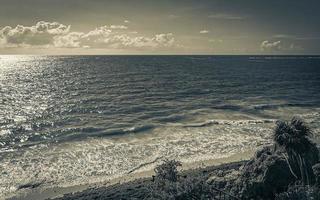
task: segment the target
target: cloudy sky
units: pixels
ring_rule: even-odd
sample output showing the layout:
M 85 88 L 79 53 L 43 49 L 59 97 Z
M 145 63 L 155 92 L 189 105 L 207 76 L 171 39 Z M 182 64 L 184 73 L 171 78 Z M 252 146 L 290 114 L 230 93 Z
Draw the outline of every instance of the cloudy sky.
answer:
M 249 0 L 115 0 L 0 0 L 0 54 L 320 54 L 320 28 L 319 24 L 320 16 L 318 0 L 271 0 L 265 1 Z

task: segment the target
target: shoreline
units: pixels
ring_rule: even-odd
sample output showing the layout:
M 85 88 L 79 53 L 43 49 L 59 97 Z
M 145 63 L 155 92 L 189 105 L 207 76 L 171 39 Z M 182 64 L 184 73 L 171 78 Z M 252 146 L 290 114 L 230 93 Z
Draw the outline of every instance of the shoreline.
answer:
M 33 189 L 27 189 L 24 191 L 20 191 L 17 195 L 6 198 L 8 200 L 42 200 L 46 199 L 59 198 L 63 197 L 63 195 L 81 192 L 91 189 L 96 189 L 104 187 L 110 187 L 123 184 L 124 185 L 136 182 L 145 180 L 149 178 L 150 179 L 154 173 L 153 169 L 151 170 L 143 171 L 130 174 L 125 174 L 117 178 L 110 180 L 101 182 L 93 183 L 64 187 L 39 188 Z M 192 171 L 197 172 L 204 170 L 206 168 L 215 168 L 224 165 L 233 165 L 231 163 L 242 162 L 251 158 L 254 154 L 255 150 L 245 151 L 246 152 L 237 153 L 225 158 L 212 159 L 201 161 L 186 163 L 182 163 L 182 172 L 189 173 Z

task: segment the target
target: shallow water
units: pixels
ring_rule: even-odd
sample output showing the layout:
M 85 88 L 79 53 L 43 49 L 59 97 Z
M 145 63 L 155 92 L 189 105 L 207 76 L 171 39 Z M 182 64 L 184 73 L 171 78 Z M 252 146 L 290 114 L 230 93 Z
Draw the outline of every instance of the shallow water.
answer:
M 76 185 L 85 182 L 93 182 L 108 179 L 129 173 L 152 167 L 165 158 L 174 158 L 188 162 L 227 157 L 233 154 L 257 148 L 262 145 L 269 143 L 275 120 L 288 119 L 295 115 L 303 117 L 316 132 L 315 139 L 319 142 L 320 114 L 320 59 L 308 57 L 195 56 L 5 56 L 0 56 L 0 197 L 16 193 L 20 186 L 29 183 L 41 183 L 41 187 Z

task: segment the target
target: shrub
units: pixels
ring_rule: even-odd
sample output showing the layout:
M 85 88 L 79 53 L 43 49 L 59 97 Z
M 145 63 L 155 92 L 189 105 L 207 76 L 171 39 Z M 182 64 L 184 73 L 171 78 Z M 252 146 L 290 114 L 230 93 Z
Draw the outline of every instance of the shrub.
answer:
M 159 186 L 160 185 L 156 184 L 152 187 L 150 192 L 152 196 L 151 200 L 152 199 L 167 200 L 173 199 L 171 200 L 206 200 L 213 199 L 213 195 L 211 192 L 211 187 L 206 181 L 205 177 L 200 176 L 198 177 L 190 177 L 182 178 L 175 182 L 167 181 L 163 184 Z
M 307 151 L 313 145 L 309 137 L 312 136 L 312 132 L 302 119 L 295 117 L 293 117 L 290 123 L 282 121 L 278 121 L 277 124 L 273 137 L 275 142 L 280 146 L 282 146 L 288 150 L 293 150 L 297 152 L 298 153 L 303 153 Z
M 300 185 L 296 185 L 289 187 L 287 191 L 277 195 L 276 198 L 276 200 L 320 200 L 320 190 L 318 187 L 312 186 L 314 187 L 308 186 L 304 186 L 306 185 L 298 184 Z
M 159 180 L 169 181 L 173 182 L 177 181 L 178 177 L 178 172 L 177 168 L 181 166 L 181 162 L 174 160 L 165 160 L 164 163 L 156 167 L 155 170 L 156 177 L 155 178 Z
M 319 154 L 318 150 L 315 145 L 310 139 L 312 132 L 304 122 L 304 121 L 298 118 L 294 117 L 290 123 L 281 121 L 277 122 L 277 125 L 273 137 L 277 147 L 283 148 L 286 152 L 287 156 L 284 155 L 286 159 L 293 176 L 300 180 L 305 184 L 309 185 L 314 183 L 314 176 L 312 166 L 319 161 Z
M 211 195 L 211 189 L 210 185 L 206 182 L 207 178 L 203 176 L 189 177 L 190 176 L 183 177 L 179 176 L 177 167 L 182 166 L 180 162 L 173 160 L 165 160 L 163 164 L 156 167 L 155 170 L 156 175 L 155 176 L 153 185 L 150 188 L 150 199 L 155 199 L 168 200 L 172 199 L 179 200 L 192 200 L 197 199 L 201 200 L 212 199 Z

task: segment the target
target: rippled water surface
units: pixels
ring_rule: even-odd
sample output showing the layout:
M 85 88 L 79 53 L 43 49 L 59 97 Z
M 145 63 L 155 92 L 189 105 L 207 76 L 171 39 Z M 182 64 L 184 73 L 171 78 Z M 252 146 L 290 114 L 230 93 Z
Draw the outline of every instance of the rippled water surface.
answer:
M 40 183 L 42 187 L 76 185 L 83 182 L 92 182 L 108 179 L 154 165 L 164 158 L 175 158 L 188 162 L 227 157 L 235 153 L 251 150 L 270 142 L 270 135 L 276 119 L 288 119 L 294 115 L 302 116 L 315 131 L 315 140 L 319 142 L 320 114 L 320 59 L 315 57 L 270 57 L 230 56 L 52 56 L 0 56 L 0 192 L 3 196 L 15 193 L 22 185 L 33 182 Z

